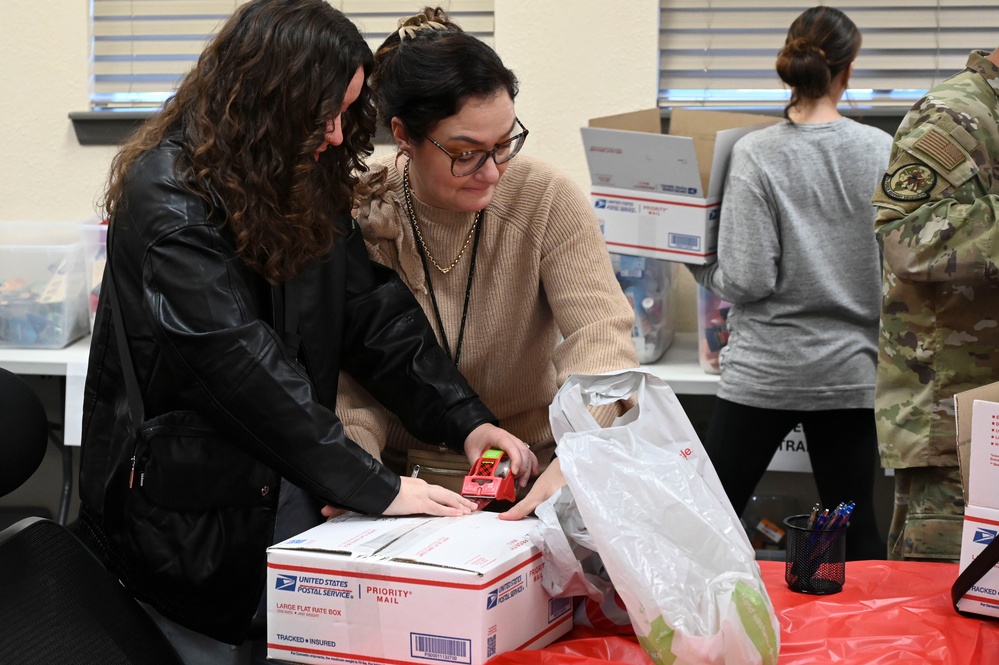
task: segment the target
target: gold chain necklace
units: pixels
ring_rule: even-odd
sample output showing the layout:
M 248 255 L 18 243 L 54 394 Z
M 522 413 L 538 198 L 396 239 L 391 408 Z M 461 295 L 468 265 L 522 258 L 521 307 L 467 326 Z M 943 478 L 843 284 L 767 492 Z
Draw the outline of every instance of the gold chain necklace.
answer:
M 458 263 L 471 242 L 481 218 L 482 210 L 477 212 L 461 249 L 455 258 L 446 268 L 441 266 L 433 257 L 421 233 L 412 203 L 409 176 L 410 163 L 407 159 L 403 175 L 403 184 L 404 196 L 407 212 L 417 238 L 431 264 L 443 274 L 449 273 Z
M 471 292 L 482 229 L 484 225 L 484 213 L 481 209 L 477 214 L 473 229 L 474 241 L 472 245 L 472 249 L 456 347 L 453 356 L 447 337 L 428 266 L 426 246 L 422 242 L 417 247 L 417 252 L 420 256 L 423 272 L 438 328 L 442 347 L 457 369 L 461 353 L 469 308 Z M 415 234 L 419 234 L 409 197 L 408 182 L 408 162 L 404 174 L 404 186 L 409 212 L 409 220 Z M 448 269 L 449 271 L 457 261 L 457 257 L 455 261 Z

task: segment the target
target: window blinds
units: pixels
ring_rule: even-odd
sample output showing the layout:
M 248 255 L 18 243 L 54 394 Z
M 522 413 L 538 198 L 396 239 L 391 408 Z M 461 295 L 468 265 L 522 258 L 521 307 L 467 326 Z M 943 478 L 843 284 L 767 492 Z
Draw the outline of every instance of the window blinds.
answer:
M 91 0 L 92 13 L 91 84 L 91 110 L 136 109 L 157 109 L 172 93 L 183 77 L 193 65 L 208 40 L 243 0 Z M 397 19 L 415 13 L 422 5 L 410 0 L 332 0 L 331 4 L 347 14 L 359 28 L 373 50 L 396 28 Z M 489 43 L 493 43 L 493 0 L 452 0 L 449 13 L 462 28 Z
M 963 68 L 971 49 L 994 50 L 999 44 L 999 4 L 993 0 L 846 0 L 828 3 L 811 0 L 660 0 L 660 106 L 698 105 L 703 106 L 782 106 L 789 94 L 773 68 L 791 23 L 802 11 L 818 4 L 829 4 L 843 11 L 856 23 L 864 39 L 847 95 L 849 100 L 873 106 L 907 106 L 931 86 Z

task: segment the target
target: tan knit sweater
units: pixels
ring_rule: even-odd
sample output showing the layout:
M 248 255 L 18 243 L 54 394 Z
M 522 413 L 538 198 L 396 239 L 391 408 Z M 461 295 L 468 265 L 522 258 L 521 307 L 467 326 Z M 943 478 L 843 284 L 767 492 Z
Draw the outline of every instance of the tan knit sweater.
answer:
M 511 161 L 484 213 L 459 369 L 506 429 L 530 444 L 544 466 L 554 452 L 548 409 L 557 389 L 571 373 L 595 373 L 638 365 L 631 337 L 634 316 L 613 273 L 598 223 L 583 193 L 570 180 L 543 163 L 523 155 Z M 413 233 L 405 208 L 401 175 L 392 156 L 375 162 L 364 180 L 369 183 L 385 182 L 355 210 L 373 260 L 395 269 L 416 296 L 436 331 L 437 324 Z M 420 443 L 348 376 L 342 378 L 337 409 L 349 436 L 378 458 L 384 445 L 402 451 L 412 447 L 438 450 L 437 442 Z M 468 237 L 474 214 L 443 210 L 425 204 L 412 196 L 418 226 L 431 255 L 445 268 L 456 257 Z M 454 269 L 444 275 L 430 263 L 431 279 L 452 354 L 456 347 L 472 251 L 471 242 Z

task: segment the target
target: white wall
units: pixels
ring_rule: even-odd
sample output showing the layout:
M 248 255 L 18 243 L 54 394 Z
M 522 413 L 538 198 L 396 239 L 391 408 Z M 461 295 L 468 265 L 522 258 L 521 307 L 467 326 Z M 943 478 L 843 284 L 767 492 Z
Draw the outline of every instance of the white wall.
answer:
M 89 3 L 78 0 L 4 0 L 0 6 L 0 134 L 0 220 L 82 220 L 95 214 L 94 204 L 101 192 L 108 164 L 116 149 L 108 146 L 79 146 L 67 113 L 88 110 Z
M 652 107 L 656 104 L 658 81 L 658 0 L 633 0 L 615 3 L 612 12 L 607 1 L 585 0 L 495 0 L 495 47 L 507 66 L 517 74 L 521 86 L 516 106 L 518 114 L 532 131 L 524 150 L 559 167 L 588 191 L 589 181 L 579 130 L 589 118 Z

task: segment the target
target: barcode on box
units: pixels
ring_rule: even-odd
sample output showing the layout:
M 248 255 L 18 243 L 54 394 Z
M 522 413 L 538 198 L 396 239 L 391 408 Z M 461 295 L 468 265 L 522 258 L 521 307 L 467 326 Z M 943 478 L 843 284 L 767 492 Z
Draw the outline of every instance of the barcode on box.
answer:
M 668 235 L 668 244 L 670 248 L 685 250 L 700 250 L 700 237 L 693 235 L 670 233 Z
M 471 664 L 471 640 L 415 633 L 411 633 L 411 656 L 421 658 L 446 662 Z
M 497 646 L 497 637 L 495 634 L 487 637 L 487 658 L 495 655 Z
M 569 612 L 572 606 L 572 598 L 553 598 L 549 600 L 548 622 L 549 624 L 560 618 Z

